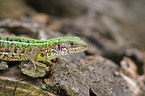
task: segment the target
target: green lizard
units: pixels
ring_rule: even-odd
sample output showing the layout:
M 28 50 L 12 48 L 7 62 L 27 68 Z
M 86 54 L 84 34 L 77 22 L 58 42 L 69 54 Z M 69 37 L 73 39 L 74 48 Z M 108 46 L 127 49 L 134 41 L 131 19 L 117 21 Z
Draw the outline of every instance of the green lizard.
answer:
M 82 40 L 78 37 L 73 36 L 61 37 L 48 40 L 45 41 L 32 39 L 19 37 L 5 36 L 0 36 L 0 60 L 9 61 L 31 61 L 34 65 L 35 69 L 36 69 L 36 65 L 43 67 L 46 67 L 46 65 L 39 62 L 40 61 L 49 61 L 56 58 L 61 56 L 65 56 L 71 54 L 81 52 L 87 49 L 88 49 L 88 44 L 87 44 Z

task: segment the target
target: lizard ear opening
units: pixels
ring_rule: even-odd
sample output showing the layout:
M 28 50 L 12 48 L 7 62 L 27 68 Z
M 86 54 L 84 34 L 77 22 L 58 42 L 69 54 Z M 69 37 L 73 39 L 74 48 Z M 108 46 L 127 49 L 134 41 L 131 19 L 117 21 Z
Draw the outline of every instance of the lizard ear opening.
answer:
M 61 50 L 61 46 L 62 45 L 58 44 L 58 50 Z

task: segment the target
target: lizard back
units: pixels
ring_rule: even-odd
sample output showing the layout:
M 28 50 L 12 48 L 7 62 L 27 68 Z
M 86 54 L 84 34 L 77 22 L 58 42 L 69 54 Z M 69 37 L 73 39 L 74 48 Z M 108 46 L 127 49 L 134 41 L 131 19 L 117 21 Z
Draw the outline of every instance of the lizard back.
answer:
M 24 61 L 29 60 L 29 54 L 31 51 L 33 47 L 37 46 L 38 42 L 40 44 L 46 42 L 44 41 L 38 40 L 26 38 L 17 37 L 7 36 L 0 36 L 0 58 L 1 60 L 12 61 Z

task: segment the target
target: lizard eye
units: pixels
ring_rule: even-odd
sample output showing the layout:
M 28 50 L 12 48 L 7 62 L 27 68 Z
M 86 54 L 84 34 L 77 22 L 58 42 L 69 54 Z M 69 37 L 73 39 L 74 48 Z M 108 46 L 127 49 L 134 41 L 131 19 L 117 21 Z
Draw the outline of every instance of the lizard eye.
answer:
M 70 41 L 70 45 L 75 45 L 75 43 L 71 42 Z

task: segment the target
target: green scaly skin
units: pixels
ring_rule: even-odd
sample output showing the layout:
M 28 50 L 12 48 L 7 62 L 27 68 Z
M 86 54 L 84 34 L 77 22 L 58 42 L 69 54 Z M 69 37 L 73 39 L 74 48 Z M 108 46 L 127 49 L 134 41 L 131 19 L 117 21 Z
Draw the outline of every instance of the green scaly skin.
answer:
M 46 66 L 37 62 L 40 61 L 48 61 L 52 59 L 54 59 L 61 56 L 65 56 L 71 54 L 81 52 L 86 50 L 87 48 L 88 50 L 88 44 L 87 44 L 82 40 L 78 37 L 73 36 L 61 37 L 48 40 L 45 41 L 32 39 L 26 38 L 17 37 L 7 36 L 0 36 L 0 60 L 9 61 L 32 61 L 32 63 L 40 66 L 44 66 L 44 67 Z

